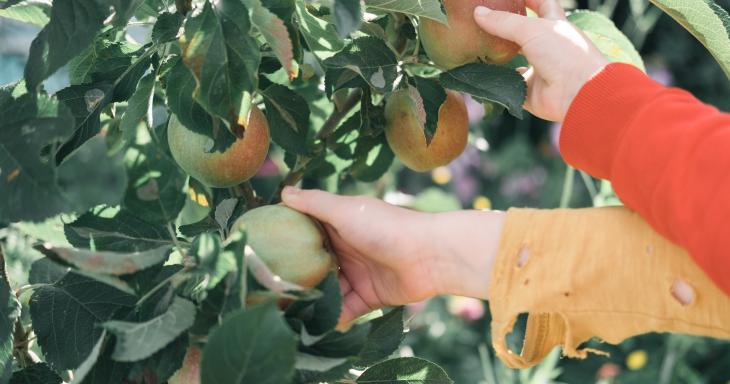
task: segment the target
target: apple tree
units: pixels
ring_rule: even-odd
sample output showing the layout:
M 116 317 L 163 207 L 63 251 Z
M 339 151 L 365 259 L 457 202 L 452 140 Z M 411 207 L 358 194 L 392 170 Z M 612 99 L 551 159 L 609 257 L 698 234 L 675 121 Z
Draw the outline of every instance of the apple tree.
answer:
M 437 364 L 415 357 L 397 357 L 406 328 L 403 307 L 372 312 L 347 329 L 336 328 L 342 302 L 336 267 L 314 222 L 305 217 L 275 221 L 292 213 L 253 211 L 279 203 L 282 187 L 299 183 L 339 191 L 353 184 L 376 183 L 398 160 L 415 171 L 426 171 L 455 159 L 467 144 L 468 130 L 464 95 L 520 119 L 527 86 L 514 68 L 529 65 L 513 44 L 487 36 L 483 42 L 472 20 L 455 16 L 470 12 L 478 2 L 525 15 L 524 1 L 388 0 L 0 0 L 0 16 L 41 27 L 31 45 L 23 78 L 0 89 L 0 227 L 4 228 L 0 253 L 0 369 L 0 383 L 289 383 L 452 382 Z M 709 0 L 653 1 L 684 25 L 710 49 L 729 74 L 727 13 Z M 643 67 L 639 54 L 610 20 L 595 12 L 579 11 L 569 15 L 610 58 Z M 29 268 L 27 281 L 10 281 L 4 269 L 4 253 L 11 233 L 39 255 Z M 50 94 L 43 83 L 58 70 L 68 72 L 68 86 Z M 301 276 L 304 257 L 318 257 L 317 276 Z

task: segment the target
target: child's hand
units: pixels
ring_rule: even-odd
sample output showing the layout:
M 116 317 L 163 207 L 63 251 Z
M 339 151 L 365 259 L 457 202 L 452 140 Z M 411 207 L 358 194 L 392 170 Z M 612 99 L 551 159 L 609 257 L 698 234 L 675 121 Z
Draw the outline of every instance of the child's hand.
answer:
M 529 87 L 525 108 L 538 117 L 554 121 L 563 121 L 570 105 L 580 89 L 590 78 L 609 63 L 605 57 L 581 31 L 566 19 L 564 11 L 556 0 L 527 0 L 527 5 L 538 14 L 539 19 L 506 12 L 490 10 L 484 7 L 477 7 L 474 12 L 475 20 L 486 32 L 517 43 L 532 66 L 528 69 L 521 69 Z
M 455 294 L 486 299 L 492 263 L 501 231 L 503 214 L 499 212 L 466 211 L 434 214 L 419 212 L 397 207 L 373 198 L 339 196 L 317 190 L 304 190 L 288 187 L 281 194 L 285 204 L 320 220 L 328 232 L 341 269 L 340 280 L 344 301 L 340 324 L 346 324 L 365 313 L 384 306 L 412 303 L 439 294 Z

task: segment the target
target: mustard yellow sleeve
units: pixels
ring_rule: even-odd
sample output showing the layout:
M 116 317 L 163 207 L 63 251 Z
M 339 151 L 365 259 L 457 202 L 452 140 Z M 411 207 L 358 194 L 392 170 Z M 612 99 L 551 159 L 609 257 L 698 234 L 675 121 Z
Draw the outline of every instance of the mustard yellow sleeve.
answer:
M 508 212 L 493 272 L 490 293 L 492 341 L 497 354 L 508 367 L 524 368 L 537 364 L 556 346 L 561 346 L 565 356 L 584 358 L 588 352 L 601 352 L 579 348 L 580 344 L 594 337 L 606 342 L 616 344 L 629 337 L 647 332 L 671 332 L 730 339 L 730 299 L 707 277 L 686 252 L 654 232 L 638 215 L 622 207 L 556 210 L 513 209 Z M 505 337 L 513 328 L 517 316 L 522 313 L 529 313 L 523 349 L 519 354 L 508 349 Z

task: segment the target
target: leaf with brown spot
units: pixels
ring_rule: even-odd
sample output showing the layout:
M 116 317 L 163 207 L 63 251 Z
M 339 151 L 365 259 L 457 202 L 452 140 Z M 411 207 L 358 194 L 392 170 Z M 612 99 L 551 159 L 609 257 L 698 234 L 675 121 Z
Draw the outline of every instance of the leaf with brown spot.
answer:
M 156 265 L 163 263 L 167 258 L 172 245 L 165 245 L 144 251 L 132 252 L 127 253 L 107 251 L 96 251 L 85 249 L 78 249 L 62 247 L 56 247 L 49 244 L 37 247 L 37 249 L 52 259 L 59 259 L 76 267 L 82 270 L 95 273 L 99 273 L 111 275 L 124 275 L 131 274 L 150 267 Z

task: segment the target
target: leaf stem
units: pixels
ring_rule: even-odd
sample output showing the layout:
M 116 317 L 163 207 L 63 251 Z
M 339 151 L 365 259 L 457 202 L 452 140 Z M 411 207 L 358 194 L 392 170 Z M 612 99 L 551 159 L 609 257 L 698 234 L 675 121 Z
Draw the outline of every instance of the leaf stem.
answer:
M 16 289 L 15 293 L 18 298 L 24 293 L 28 291 L 47 286 L 49 286 L 52 284 L 44 283 L 41 283 L 37 284 L 30 284 L 22 286 Z
M 262 198 L 256 195 L 256 193 L 250 181 L 245 181 L 238 186 L 243 194 L 244 199 L 246 200 L 247 208 L 250 209 L 263 205 L 264 202 Z
M 152 44 L 148 49 L 133 62 L 125 70 L 115 81 L 112 88 L 116 88 L 125 76 L 129 74 L 137 65 L 150 56 L 155 53 L 157 49 L 160 45 L 158 44 Z
M 187 256 L 187 253 L 180 242 L 179 241 L 177 237 L 177 234 L 175 230 L 170 222 L 168 222 L 166 227 L 173 243 L 175 247 L 180 254 L 183 258 L 184 260 Z
M 598 191 L 591 176 L 585 172 L 583 171 L 579 171 L 579 173 L 588 191 L 592 201 L 595 200 L 596 196 L 598 195 Z
M 177 278 L 182 274 L 188 272 L 188 267 L 186 266 L 181 269 L 166 278 L 151 289 L 137 301 L 136 306 L 139 306 L 151 297 L 160 289 L 170 282 Z
M 575 170 L 571 165 L 566 165 L 566 169 L 565 176 L 561 198 L 560 203 L 560 208 L 568 208 L 572 197 L 574 182 L 574 178 Z

